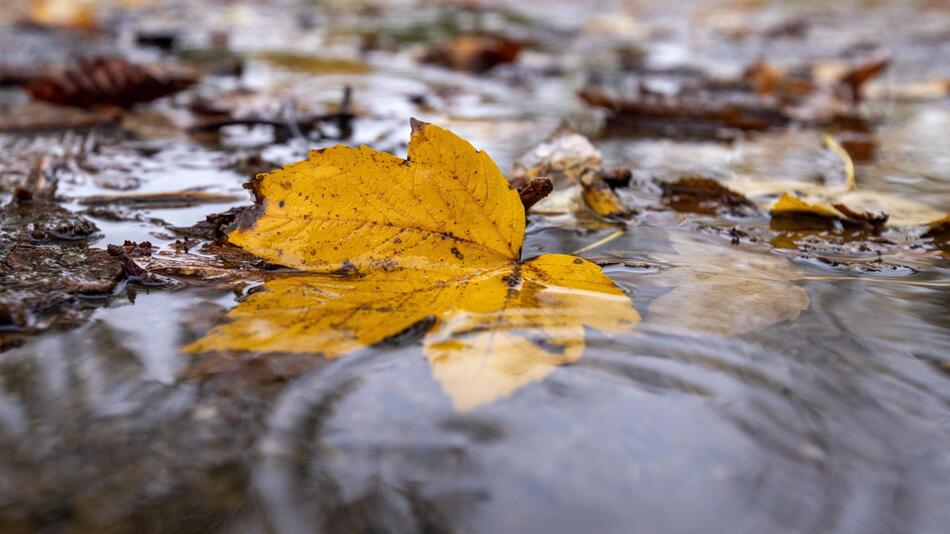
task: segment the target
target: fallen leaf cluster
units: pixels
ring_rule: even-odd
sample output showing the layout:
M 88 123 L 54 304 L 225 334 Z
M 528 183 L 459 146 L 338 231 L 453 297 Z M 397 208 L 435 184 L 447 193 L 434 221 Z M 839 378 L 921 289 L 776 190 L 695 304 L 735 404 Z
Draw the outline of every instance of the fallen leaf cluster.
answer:
M 565 205 L 574 203 L 579 199 L 598 216 L 613 220 L 625 218 L 630 212 L 608 182 L 607 177 L 617 182 L 616 173 L 603 168 L 601 152 L 584 136 L 568 132 L 556 132 L 549 140 L 539 145 L 515 161 L 511 181 L 516 186 L 541 177 L 551 178 L 555 195 L 547 200 L 543 200 L 533 208 L 535 213 L 560 213 L 574 211 L 574 207 Z
M 811 126 L 847 128 L 864 127 L 866 123 L 854 106 L 861 98 L 861 88 L 865 82 L 882 72 L 890 61 L 885 57 L 875 57 L 852 65 L 830 81 L 817 80 L 811 75 L 795 76 L 764 62 L 755 63 L 739 78 L 722 80 L 710 77 L 701 71 L 686 69 L 661 71 L 644 69 L 625 74 L 614 80 L 599 80 L 582 88 L 578 94 L 586 103 L 611 111 L 607 127 L 609 133 L 670 137 L 693 137 L 732 140 L 741 132 L 765 131 L 800 124 Z

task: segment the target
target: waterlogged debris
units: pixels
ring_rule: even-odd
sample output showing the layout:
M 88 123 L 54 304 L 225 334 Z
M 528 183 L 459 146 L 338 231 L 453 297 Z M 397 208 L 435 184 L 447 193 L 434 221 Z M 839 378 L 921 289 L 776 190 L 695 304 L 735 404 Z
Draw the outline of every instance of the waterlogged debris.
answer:
M 727 247 L 712 245 L 677 233 L 669 234 L 676 254 L 654 254 L 655 259 L 670 265 L 656 277 L 656 284 L 673 289 L 650 303 L 647 308 L 644 328 L 690 336 L 709 334 L 724 336 L 739 335 L 763 329 L 783 321 L 794 321 L 809 305 L 809 298 L 805 290 L 794 283 L 801 275 L 788 261 L 771 255 L 748 252 L 734 246 Z
M 248 253 L 242 249 L 226 243 L 195 241 L 186 238 L 177 241 L 162 250 L 153 251 L 149 256 L 137 258 L 136 263 L 151 274 L 171 278 L 187 284 L 211 285 L 236 288 L 262 282 L 279 274 L 281 270 Z
M 99 232 L 92 222 L 67 210 L 48 200 L 35 199 L 28 193 L 19 190 L 12 201 L 0 208 L 0 331 L 23 333 L 36 333 L 47 329 L 72 326 L 82 321 L 93 307 L 89 299 L 108 296 L 122 277 L 122 268 L 105 251 L 88 248 L 85 243 Z M 8 340 L 0 340 L 0 346 L 6 346 Z
M 845 169 L 844 183 L 837 186 L 826 186 L 812 183 L 759 180 L 732 180 L 729 184 L 752 198 L 758 197 L 764 202 L 770 204 L 769 209 L 772 215 L 771 227 L 781 231 L 810 230 L 833 230 L 842 226 L 849 229 L 865 229 L 876 233 L 881 231 L 887 223 L 897 227 L 923 225 L 945 215 L 924 204 L 884 192 L 858 189 L 854 165 L 848 152 L 829 135 L 824 135 L 825 146 L 841 158 Z M 770 200 L 780 194 L 777 201 Z
M 315 75 L 332 74 L 364 74 L 372 71 L 371 67 L 365 63 L 351 59 L 327 57 L 289 52 L 271 51 L 258 54 L 257 58 L 274 66 Z
M 77 325 L 85 319 L 94 307 L 96 297 L 101 301 L 109 296 L 123 276 L 123 268 L 104 251 L 83 246 L 60 246 L 19 244 L 8 249 L 0 262 L 0 331 L 9 331 L 21 333 L 34 333 L 53 328 L 64 328 Z
M 107 206 L 129 206 L 139 208 L 174 208 L 187 207 L 202 204 L 235 202 L 242 198 L 234 195 L 193 190 L 184 191 L 128 194 L 120 195 L 98 195 L 83 197 L 78 201 L 83 205 L 96 207 Z
M 772 218 L 769 225 L 775 230 L 819 230 L 834 229 L 837 223 L 853 228 L 859 227 L 878 232 L 883 228 L 889 217 L 886 213 L 875 213 L 853 210 L 842 203 L 838 203 L 831 205 L 820 203 L 810 203 L 788 194 L 784 193 L 771 209 Z
M 526 183 L 518 188 L 519 196 L 526 211 L 547 196 L 553 191 L 553 181 L 547 177 L 536 177 Z
M 734 216 L 749 216 L 757 213 L 757 207 L 743 195 L 728 188 L 714 179 L 701 176 L 686 176 L 672 182 L 664 182 L 660 184 L 663 203 L 679 212 L 689 212 L 709 215 L 726 214 Z
M 190 352 L 231 351 L 318 353 L 330 359 L 382 341 L 430 317 L 436 318 L 423 343 L 433 373 L 460 410 L 467 410 L 508 395 L 525 384 L 543 379 L 555 366 L 576 361 L 584 353 L 584 325 L 610 332 L 627 331 L 640 319 L 626 295 L 592 263 L 573 256 L 550 254 L 519 262 L 525 227 L 524 204 L 489 157 L 457 136 L 434 125 L 414 121 L 407 161 L 367 148 L 337 147 L 311 153 L 310 159 L 258 177 L 253 184 L 257 205 L 240 216 L 228 240 L 273 263 L 323 273 L 272 279 L 228 314 L 230 320 L 186 348 Z
M 834 208 L 835 204 L 846 206 L 852 212 L 866 212 L 870 214 L 888 214 L 887 225 L 894 227 L 904 227 L 925 225 L 944 216 L 944 213 L 918 201 L 887 192 L 864 189 L 848 191 L 843 187 L 828 186 L 809 182 L 764 180 L 760 179 L 734 179 L 727 182 L 730 187 L 743 193 L 765 211 L 771 211 L 784 194 L 808 205 L 824 206 L 816 209 L 830 216 L 840 217 L 844 215 Z
M 132 63 L 122 58 L 82 59 L 77 67 L 69 69 L 57 68 L 34 80 L 26 88 L 35 99 L 55 104 L 87 108 L 102 105 L 110 105 L 128 108 L 138 103 L 149 102 L 179 92 L 196 83 L 195 76 L 182 72 L 177 72 L 155 65 L 144 66 Z
M 950 214 L 941 219 L 930 223 L 928 230 L 922 236 L 923 238 L 932 239 L 933 244 L 946 255 L 950 256 Z
M 34 198 L 33 194 L 24 190 L 19 190 L 14 193 L 13 199 L 0 209 L 0 242 L 7 246 L 13 242 L 40 244 L 46 244 L 59 241 L 78 242 L 90 239 L 98 233 L 98 229 L 93 222 L 62 207 L 56 203 L 45 199 Z
M 597 215 L 606 219 L 622 219 L 629 215 L 630 211 L 606 181 L 605 176 L 616 179 L 618 173 L 602 169 L 602 155 L 585 136 L 569 132 L 558 132 L 547 141 L 539 145 L 516 161 L 513 168 L 512 184 L 519 185 L 539 177 L 548 177 L 553 181 L 554 187 L 560 194 L 538 204 L 534 211 L 540 213 L 569 213 L 575 211 L 579 203 L 573 199 L 578 196 Z
M 512 171 L 512 182 L 515 183 L 537 177 L 546 176 L 552 179 L 556 188 L 563 188 L 577 183 L 581 174 L 587 169 L 598 169 L 602 164 L 602 153 L 585 137 L 579 134 L 567 132 L 554 134 L 549 140 L 540 144 L 522 156 L 514 163 Z
M 609 220 L 620 220 L 626 218 L 630 213 L 621 200 L 613 190 L 603 179 L 598 171 L 590 169 L 581 175 L 580 180 L 582 192 L 582 197 L 587 206 L 599 216 Z
M 868 85 L 865 92 L 867 99 L 890 99 L 907 102 L 923 102 L 944 99 L 950 92 L 950 78 L 943 77 L 916 81 L 904 84 L 885 83 Z
M 24 134 L 63 130 L 89 130 L 94 128 L 110 126 L 117 123 L 121 114 L 115 108 L 109 109 L 83 110 L 78 108 L 52 105 L 39 102 L 32 102 L 26 104 L 5 109 L 0 109 L 0 132 L 9 133 L 20 133 Z
M 484 73 L 499 65 L 510 63 L 516 60 L 524 45 L 520 42 L 506 37 L 486 34 L 468 34 L 457 36 L 448 41 L 434 45 L 423 55 L 423 61 L 440 65 L 453 69 L 477 73 Z
M 317 113 L 298 108 L 298 104 L 295 99 L 242 89 L 218 95 L 214 98 L 198 98 L 188 106 L 198 117 L 194 124 L 188 127 L 188 132 L 196 136 L 202 137 L 219 135 L 220 128 L 231 126 L 265 126 L 273 128 L 276 141 L 285 140 L 297 135 L 314 136 L 323 139 L 346 139 L 352 135 L 355 114 L 352 109 L 352 89 L 345 85 L 339 104 L 329 110 Z M 328 126 L 334 131 L 330 133 L 324 131 Z
M 829 81 L 820 79 L 810 72 L 803 76 L 793 76 L 770 64 L 760 61 L 749 67 L 743 76 L 730 79 L 716 79 L 698 71 L 673 69 L 656 71 L 645 69 L 624 76 L 616 80 L 598 80 L 582 88 L 578 94 L 587 104 L 609 110 L 608 131 L 613 133 L 682 138 L 708 138 L 727 141 L 735 139 L 741 132 L 758 132 L 782 128 L 794 124 L 852 129 L 862 129 L 868 125 L 856 108 L 864 83 L 881 72 L 889 64 L 886 58 L 872 58 L 849 66 Z

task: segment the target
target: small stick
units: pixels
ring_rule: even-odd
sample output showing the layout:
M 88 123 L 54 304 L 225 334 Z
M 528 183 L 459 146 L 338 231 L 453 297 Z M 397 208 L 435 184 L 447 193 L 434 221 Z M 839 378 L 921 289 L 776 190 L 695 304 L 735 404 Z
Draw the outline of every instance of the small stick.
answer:
M 625 234 L 625 229 L 621 229 L 615 231 L 607 236 L 593 243 L 571 252 L 572 255 L 575 255 L 587 252 L 603 245 L 607 243 L 616 239 Z
M 846 177 L 846 191 L 854 191 L 857 187 L 856 182 L 854 165 L 852 159 L 846 150 L 829 134 L 824 134 L 824 143 L 826 147 L 840 157 L 843 161 L 845 165 Z

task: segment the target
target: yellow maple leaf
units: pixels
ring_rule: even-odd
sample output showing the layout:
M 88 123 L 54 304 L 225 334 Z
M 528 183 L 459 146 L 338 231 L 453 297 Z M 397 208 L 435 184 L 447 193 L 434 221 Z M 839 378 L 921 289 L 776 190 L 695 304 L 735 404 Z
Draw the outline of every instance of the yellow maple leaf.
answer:
M 407 161 L 366 148 L 337 147 L 312 153 L 309 159 L 255 179 L 258 204 L 229 236 L 231 242 L 273 262 L 319 273 L 273 279 L 227 314 L 230 321 L 211 330 L 201 339 L 186 347 L 187 351 L 241 350 L 261 352 L 320 353 L 331 359 L 388 338 L 431 316 L 436 320 L 422 343 L 433 373 L 459 410 L 468 410 L 509 394 L 525 384 L 543 379 L 555 366 L 579 360 L 585 345 L 584 325 L 612 333 L 628 330 L 640 319 L 626 295 L 591 262 L 567 255 L 550 254 L 519 262 L 525 222 L 522 202 L 489 157 L 455 135 L 439 127 L 414 121 Z
M 311 152 L 309 159 L 256 178 L 253 187 L 259 201 L 257 212 L 249 212 L 229 238 L 232 243 L 275 263 L 313 272 L 326 272 L 344 269 L 393 271 L 401 268 L 434 269 L 492 266 L 519 259 L 526 221 L 518 193 L 510 187 L 491 158 L 451 132 L 432 125 L 415 122 L 407 160 L 363 146 L 359 148 L 339 146 Z

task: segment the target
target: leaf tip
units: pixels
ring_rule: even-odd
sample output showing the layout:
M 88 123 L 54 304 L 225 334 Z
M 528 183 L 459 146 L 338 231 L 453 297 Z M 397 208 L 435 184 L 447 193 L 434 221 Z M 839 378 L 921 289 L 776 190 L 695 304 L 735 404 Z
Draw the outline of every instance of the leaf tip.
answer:
M 419 120 L 415 118 L 410 118 L 410 124 L 412 133 L 418 133 L 422 131 L 429 123 Z

